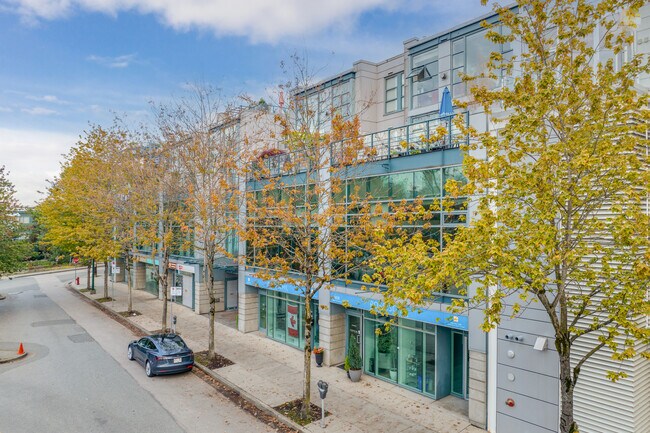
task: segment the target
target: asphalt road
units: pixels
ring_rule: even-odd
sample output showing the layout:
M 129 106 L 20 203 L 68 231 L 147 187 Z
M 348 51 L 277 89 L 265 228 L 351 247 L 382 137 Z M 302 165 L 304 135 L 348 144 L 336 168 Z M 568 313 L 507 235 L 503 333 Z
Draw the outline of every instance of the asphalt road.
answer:
M 22 360 L 0 365 L 0 433 L 60 432 L 64 433 L 121 432 L 215 432 L 234 433 L 275 431 L 235 405 L 193 374 L 147 378 L 142 367 L 126 358 L 127 343 L 136 338 L 131 332 L 96 309 L 72 295 L 64 287 L 64 283 L 72 279 L 72 272 L 0 280 L 0 290 L 7 298 L 0 301 L 0 344 L 18 345 L 22 341 L 29 355 Z

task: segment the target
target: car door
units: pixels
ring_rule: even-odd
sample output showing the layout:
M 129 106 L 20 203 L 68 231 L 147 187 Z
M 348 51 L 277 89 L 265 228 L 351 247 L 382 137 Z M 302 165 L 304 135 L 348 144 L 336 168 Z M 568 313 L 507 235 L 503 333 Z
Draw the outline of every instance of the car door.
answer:
M 150 341 L 146 338 L 141 338 L 134 346 L 134 356 L 137 361 L 141 363 L 143 363 L 146 358 L 146 353 L 148 349 L 148 344 L 146 344 Z

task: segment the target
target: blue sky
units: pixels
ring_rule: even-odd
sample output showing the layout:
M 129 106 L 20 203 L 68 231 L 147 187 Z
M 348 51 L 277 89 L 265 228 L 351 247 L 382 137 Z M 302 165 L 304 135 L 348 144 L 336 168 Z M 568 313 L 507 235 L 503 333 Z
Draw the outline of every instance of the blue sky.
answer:
M 7 167 L 22 204 L 31 205 L 40 198 L 36 190 L 45 190 L 47 180 L 57 175 L 62 157 L 91 123 L 110 124 L 115 112 L 134 122 L 150 121 L 150 101 L 161 103 L 183 95 L 186 83 L 202 83 L 221 88 L 228 97 L 247 92 L 258 99 L 283 80 L 280 64 L 295 52 L 305 56 L 322 77 L 350 68 L 356 59 L 378 61 L 399 53 L 405 39 L 433 34 L 488 12 L 477 0 L 442 1 L 438 0 L 240 0 L 236 2 L 212 0 L 0 0 L 0 164 Z

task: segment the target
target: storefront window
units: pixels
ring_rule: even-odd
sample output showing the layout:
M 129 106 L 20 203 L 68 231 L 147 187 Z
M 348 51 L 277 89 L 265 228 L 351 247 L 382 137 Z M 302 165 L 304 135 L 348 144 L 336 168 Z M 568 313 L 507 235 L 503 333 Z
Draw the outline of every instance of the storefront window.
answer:
M 158 286 L 158 281 L 156 275 L 156 271 L 154 265 L 148 265 L 147 263 L 146 267 L 145 290 L 148 292 L 158 296 L 159 291 Z
M 269 337 L 297 348 L 304 347 L 305 340 L 304 340 L 305 310 L 304 298 L 294 295 L 272 291 L 260 290 L 260 308 L 259 312 L 260 318 L 259 329 L 266 332 Z M 312 347 L 317 347 L 319 340 L 318 335 L 319 331 L 318 324 L 318 300 L 312 300 L 311 307 L 313 321 L 312 330 Z
M 422 333 L 415 330 L 403 327 L 399 327 L 399 365 L 398 376 L 400 384 L 412 388 L 422 391 L 423 382 L 423 342 Z
M 437 326 L 404 318 L 400 319 L 387 330 L 385 326 L 386 320 L 365 311 L 363 315 L 362 343 L 363 367 L 366 373 L 435 398 L 439 398 L 462 389 L 467 384 L 466 371 L 466 347 L 460 343 L 467 335 L 463 332 L 455 332 L 455 346 L 451 348 L 448 340 L 442 339 L 442 347 L 438 351 Z M 438 356 L 444 357 L 439 367 L 447 370 L 439 372 L 440 377 L 448 381 L 451 375 L 452 389 L 449 389 L 449 381 L 438 390 L 442 395 L 436 396 L 436 366 Z M 355 314 L 348 314 L 348 327 L 357 323 L 349 319 L 360 317 Z M 347 329 L 348 336 L 356 330 Z M 467 398 L 463 393 L 457 393 L 459 397 Z

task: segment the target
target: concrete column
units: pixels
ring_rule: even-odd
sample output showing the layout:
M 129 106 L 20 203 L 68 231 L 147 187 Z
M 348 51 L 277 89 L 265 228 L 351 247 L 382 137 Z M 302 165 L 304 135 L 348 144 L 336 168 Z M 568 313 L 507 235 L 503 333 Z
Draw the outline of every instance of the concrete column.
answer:
M 141 262 L 135 262 L 133 265 L 135 270 L 134 275 L 133 288 L 140 290 L 144 290 L 146 286 L 146 264 Z
M 487 355 L 483 352 L 469 350 L 469 411 L 468 415 L 472 425 L 485 429 L 487 416 Z
M 198 314 L 202 314 L 209 313 L 209 296 L 207 288 L 202 278 L 200 278 L 195 273 L 195 293 L 194 291 L 195 299 L 195 312 Z
M 116 261 L 116 266 L 120 268 L 120 272 L 115 275 L 115 282 L 126 282 L 125 276 L 126 270 L 124 265 L 125 263 L 123 258 L 117 258 Z
M 216 311 L 225 311 L 225 285 L 223 280 L 214 280 L 214 288 L 216 299 Z
M 238 330 L 245 333 L 259 330 L 259 296 L 257 288 L 243 284 L 244 290 L 239 291 L 238 304 Z M 240 289 L 243 286 L 240 284 Z
M 327 308 L 321 308 L 319 315 L 319 345 L 325 349 L 324 354 L 324 364 L 328 366 L 337 365 L 344 362 L 345 358 L 345 309 L 339 305 L 329 303 L 329 294 L 324 291 L 319 294 L 319 301 L 321 306 L 327 303 Z

